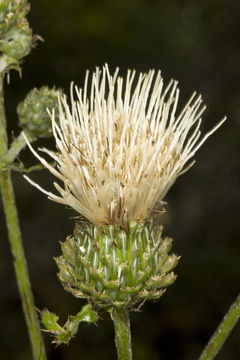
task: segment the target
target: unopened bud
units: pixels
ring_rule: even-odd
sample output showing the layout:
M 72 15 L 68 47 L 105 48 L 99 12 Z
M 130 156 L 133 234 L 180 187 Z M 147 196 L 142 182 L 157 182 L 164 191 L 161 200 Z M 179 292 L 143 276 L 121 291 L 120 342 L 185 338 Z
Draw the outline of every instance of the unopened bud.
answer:
M 0 50 L 7 56 L 16 60 L 19 60 L 24 57 L 29 53 L 31 49 L 32 37 L 32 31 L 29 26 L 27 20 L 23 19 L 22 22 L 15 26 L 11 29 L 4 35 L 0 41 Z
M 0 3 L 0 34 L 1 38 L 3 36 L 10 30 L 19 23 L 21 23 L 23 19 L 27 14 L 29 10 L 29 5 L 27 0 L 1 0 Z
M 49 137 L 52 135 L 52 131 L 51 120 L 49 115 L 47 109 L 51 112 L 54 108 L 55 110 L 56 118 L 58 118 L 58 95 L 61 95 L 62 91 L 54 88 L 50 89 L 45 86 L 38 89 L 35 88 L 29 92 L 24 101 L 19 104 L 17 108 L 17 114 L 18 112 L 20 126 L 27 129 L 32 135 L 39 137 Z

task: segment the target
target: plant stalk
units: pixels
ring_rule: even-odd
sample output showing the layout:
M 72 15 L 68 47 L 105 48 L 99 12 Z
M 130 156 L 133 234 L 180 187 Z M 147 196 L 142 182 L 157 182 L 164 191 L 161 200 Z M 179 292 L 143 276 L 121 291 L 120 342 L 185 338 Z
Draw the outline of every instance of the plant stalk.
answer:
M 215 332 L 199 358 L 199 360 L 210 360 L 214 359 L 223 345 L 227 338 L 230 334 L 233 328 L 236 324 L 239 319 L 240 315 L 240 294 L 232 305 Z
M 111 317 L 114 323 L 115 333 L 115 342 L 117 350 L 118 356 L 118 360 L 132 360 L 131 338 L 129 316 L 127 308 L 122 308 L 124 309 L 116 309 L 112 310 L 111 315 Z
M 4 211 L 5 213 L 9 240 L 14 260 L 14 265 L 17 281 L 22 303 L 23 310 L 31 343 L 33 356 L 34 360 L 46 360 L 45 350 L 35 309 L 34 300 L 31 288 L 25 256 L 22 241 L 14 193 L 11 177 L 11 173 L 9 169 L 0 171 L 0 186 Z M 4 156 L 7 152 L 8 146 L 7 140 L 6 123 L 4 103 L 3 84 L 3 74 L 0 74 L 0 158 Z
M 2 160 L 2 169 L 4 170 L 8 168 L 8 166 L 12 164 L 19 154 L 26 146 L 26 141 L 23 135 L 23 130 L 18 137 L 14 139 L 10 147 L 6 153 Z M 30 143 L 36 140 L 37 139 L 26 130 L 24 132 L 27 137 Z M 4 167 L 5 164 L 5 169 Z

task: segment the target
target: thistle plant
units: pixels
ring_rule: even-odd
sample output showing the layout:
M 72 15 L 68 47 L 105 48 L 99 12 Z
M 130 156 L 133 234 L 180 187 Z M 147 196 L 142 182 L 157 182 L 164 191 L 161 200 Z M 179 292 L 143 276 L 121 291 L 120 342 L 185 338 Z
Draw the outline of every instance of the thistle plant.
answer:
M 28 181 L 47 195 L 52 200 L 69 206 L 79 213 L 73 236 L 69 236 L 61 245 L 63 254 L 56 261 L 59 271 L 59 278 L 65 289 L 78 298 L 86 298 L 92 309 L 103 309 L 109 312 L 114 322 L 116 336 L 115 338 L 119 359 L 132 359 L 128 311 L 148 300 L 157 300 L 176 279 L 173 269 L 178 263 L 179 257 L 169 253 L 172 245 L 171 238 L 162 238 L 162 227 L 153 222 L 152 215 L 162 203 L 166 194 L 176 179 L 193 165 L 192 157 L 209 136 L 219 128 L 226 118 L 221 120 L 215 127 L 202 137 L 200 132 L 201 116 L 205 108 L 202 104 L 202 98 L 194 93 L 182 110 L 177 115 L 177 107 L 179 92 L 176 81 L 171 81 L 165 88 L 159 71 L 156 75 L 153 70 L 136 77 L 135 71 L 128 71 L 126 81 L 118 75 L 118 68 L 112 76 L 106 64 L 101 71 L 98 67 L 93 75 L 89 86 L 89 73 L 87 72 L 83 89 L 71 85 L 71 102 L 69 106 L 65 95 L 59 97 L 59 119 L 54 112 L 50 113 L 57 152 L 42 148 L 38 149 L 56 162 L 56 168 L 36 152 L 26 138 L 29 146 L 35 156 L 63 185 L 53 182 L 58 194 L 45 190 L 32 180 L 25 176 Z M 48 330 L 55 333 L 56 321 L 54 315 L 44 312 L 43 321 Z M 60 341 L 58 331 L 56 341 Z
M 9 147 L 8 142 L 3 87 L 4 77 L 13 69 L 21 72 L 22 59 L 28 55 L 40 37 L 33 34 L 27 19 L 30 6 L 28 0 L 0 0 L 0 187 L 11 249 L 14 257 L 14 266 L 34 359 L 45 360 L 46 356 L 37 318 L 23 246 L 11 177 L 11 171 L 29 172 L 37 169 L 46 168 L 62 183 L 54 182 L 56 193 L 43 189 L 38 183 L 25 176 L 27 180 L 54 201 L 71 207 L 77 214 L 73 234 L 61 243 L 62 255 L 56 259 L 59 279 L 65 289 L 77 298 L 86 299 L 87 303 L 76 315 L 70 315 L 63 327 L 59 324 L 57 315 L 46 310 L 41 312 L 41 319 L 47 331 L 51 333 L 56 344 L 67 344 L 76 334 L 81 322 L 96 323 L 102 310 L 109 313 L 114 323 L 116 346 L 119 360 L 132 359 L 129 311 L 140 308 L 147 300 L 158 300 L 176 279 L 174 271 L 180 257 L 171 253 L 172 239 L 163 236 L 163 227 L 159 225 L 164 207 L 165 196 L 178 177 L 188 170 L 194 163 L 193 158 L 206 139 L 218 129 L 227 118 L 223 118 L 212 130 L 201 136 L 201 118 L 204 108 L 201 96 L 194 93 L 183 108 L 178 110 L 179 89 L 176 80 L 164 87 L 161 73 L 151 70 L 147 73 L 136 75 L 135 71 L 128 71 L 125 78 L 118 76 L 118 69 L 111 75 L 107 64 L 101 69 L 97 68 L 90 81 L 87 71 L 83 89 L 71 84 L 70 103 L 60 89 L 44 87 L 33 89 L 17 107 L 19 124 L 23 129 L 13 140 Z M 240 316 L 240 301 L 238 297 L 201 355 L 200 360 L 210 360 L 214 358 Z M 16 158 L 27 144 L 40 163 L 28 169 Z M 36 151 L 31 144 L 39 138 L 54 136 L 57 151 L 42 148 Z M 52 160 L 48 162 L 39 152 L 45 153 Z

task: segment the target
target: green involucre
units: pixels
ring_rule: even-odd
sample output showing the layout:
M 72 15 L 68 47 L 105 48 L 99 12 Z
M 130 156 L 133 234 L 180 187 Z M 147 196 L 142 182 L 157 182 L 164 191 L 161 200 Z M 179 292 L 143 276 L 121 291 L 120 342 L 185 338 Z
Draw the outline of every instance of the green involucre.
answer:
M 169 238 L 161 239 L 162 227 L 157 225 L 153 226 L 152 220 L 144 223 L 138 223 L 132 221 L 129 225 L 129 229 L 127 233 L 117 225 L 106 225 L 98 227 L 88 223 L 77 224 L 73 237 L 69 237 L 62 244 L 62 249 L 63 255 L 55 259 L 59 269 L 59 277 L 66 290 L 70 292 L 75 296 L 81 298 L 85 298 L 96 306 L 104 308 L 109 311 L 113 308 L 131 307 L 146 300 L 151 300 L 158 299 L 164 292 L 165 288 L 174 282 L 176 277 L 172 270 L 178 264 L 179 256 L 168 254 L 172 246 L 172 239 Z

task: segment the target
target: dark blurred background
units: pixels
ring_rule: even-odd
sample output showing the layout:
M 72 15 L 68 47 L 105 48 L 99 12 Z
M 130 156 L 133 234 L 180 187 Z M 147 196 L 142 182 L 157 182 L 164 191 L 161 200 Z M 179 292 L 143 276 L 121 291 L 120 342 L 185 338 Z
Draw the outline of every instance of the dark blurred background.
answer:
M 62 87 L 67 93 L 71 79 L 82 87 L 86 69 L 93 70 L 107 62 L 112 72 L 118 65 L 123 76 L 128 68 L 146 72 L 150 68 L 161 69 L 166 84 L 172 77 L 179 80 L 181 93 L 180 107 L 195 89 L 202 94 L 207 105 L 202 128 L 205 132 L 226 114 L 228 121 L 207 142 L 196 155 L 197 163 L 188 173 L 179 178 L 167 196 L 167 212 L 162 218 L 166 234 L 174 238 L 174 251 L 182 256 L 176 271 L 179 277 L 158 302 L 145 304 L 142 312 L 131 313 L 134 358 L 138 360 L 185 360 L 196 359 L 223 316 L 240 291 L 240 234 L 239 215 L 240 193 L 239 185 L 240 173 L 239 157 L 240 123 L 240 2 L 236 0 L 164 0 L 90 0 L 42 0 L 32 1 L 29 19 L 34 32 L 46 39 L 24 60 L 22 80 L 16 72 L 11 72 L 11 80 L 5 91 L 10 136 L 18 134 L 20 130 L 17 124 L 16 106 L 33 87 L 45 85 Z M 72 232 L 74 212 L 50 201 L 42 194 L 28 184 L 19 173 L 14 173 L 13 177 L 25 248 L 36 304 L 39 309 L 46 307 L 60 315 L 61 323 L 65 322 L 67 315 L 76 313 L 84 303 L 64 291 L 56 275 L 57 270 L 53 257 L 60 254 L 59 242 Z M 12 263 L 2 211 L 0 206 L 1 225 L 0 230 L 0 302 L 0 357 L 5 360 L 31 360 L 30 348 Z M 50 360 L 81 359 L 116 359 L 113 337 L 113 328 L 110 319 L 103 315 L 97 326 L 82 325 L 76 338 L 67 346 L 53 347 L 48 336 L 44 336 Z M 240 359 L 240 325 L 238 324 L 216 359 Z M 53 178 L 47 171 L 32 173 L 31 177 L 50 190 Z M 27 166 L 36 162 L 27 149 L 21 157 Z

